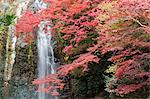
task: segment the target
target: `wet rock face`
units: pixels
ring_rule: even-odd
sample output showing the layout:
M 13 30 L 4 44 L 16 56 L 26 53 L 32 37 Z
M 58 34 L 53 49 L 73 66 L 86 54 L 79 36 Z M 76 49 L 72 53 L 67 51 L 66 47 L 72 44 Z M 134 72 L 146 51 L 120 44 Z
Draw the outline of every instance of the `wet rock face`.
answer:
M 2 93 L 3 81 L 4 67 L 5 58 L 6 48 L 5 50 L 6 46 L 6 39 L 7 35 L 6 37 L 6 32 L 1 32 L 0 35 L 0 99 L 2 99 Z
M 30 93 L 34 93 L 35 89 L 34 91 L 34 86 L 32 84 L 33 79 L 37 78 L 36 77 L 37 60 L 37 49 L 36 44 L 34 41 L 31 45 L 27 45 L 23 47 L 21 47 L 17 45 L 16 50 L 16 57 L 14 66 L 13 71 L 12 78 L 10 82 L 11 87 L 10 90 L 11 95 L 9 96 L 16 98 L 18 97 L 18 95 L 22 94 L 24 96 L 19 96 L 22 97 L 31 97 Z M 25 93 L 21 93 L 21 91 L 23 92 Z

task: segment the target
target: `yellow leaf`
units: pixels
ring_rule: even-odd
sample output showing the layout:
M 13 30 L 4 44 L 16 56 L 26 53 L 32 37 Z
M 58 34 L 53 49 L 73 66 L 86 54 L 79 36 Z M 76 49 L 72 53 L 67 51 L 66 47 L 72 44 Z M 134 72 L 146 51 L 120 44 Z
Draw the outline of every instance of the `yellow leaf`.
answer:
M 106 71 L 106 73 L 115 73 L 116 69 L 117 69 L 117 65 L 111 65 L 111 67 L 110 65 Z
M 65 56 L 64 59 L 66 62 L 69 58 L 69 56 Z

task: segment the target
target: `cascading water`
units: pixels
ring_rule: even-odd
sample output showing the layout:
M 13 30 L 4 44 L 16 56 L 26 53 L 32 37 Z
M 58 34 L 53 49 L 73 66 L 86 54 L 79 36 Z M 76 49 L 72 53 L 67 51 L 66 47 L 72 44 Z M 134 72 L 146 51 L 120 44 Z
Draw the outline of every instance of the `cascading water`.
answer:
M 39 29 L 37 33 L 38 33 L 37 39 L 38 51 L 38 77 L 39 79 L 44 77 L 49 74 L 53 74 L 57 71 L 55 71 L 56 65 L 54 59 L 55 59 L 54 56 L 53 47 L 53 43 L 51 35 L 50 26 L 47 26 L 48 22 L 41 22 L 39 26 Z M 38 99 L 59 99 L 55 96 L 51 96 L 45 93 L 41 92 L 39 92 L 38 95 Z M 39 88 L 44 88 L 45 86 L 45 84 L 41 84 L 40 86 L 39 84 Z M 47 30 L 47 32 L 45 31 Z M 46 27 L 46 30 L 45 29 Z
M 55 71 L 56 65 L 54 59 L 53 44 L 50 28 L 49 23 L 48 21 L 44 21 L 39 24 L 39 30 L 37 32 L 37 39 L 38 55 L 38 79 L 42 78 L 48 75 L 49 74 L 53 74 L 57 71 Z M 45 5 L 41 0 L 35 0 L 35 1 L 32 7 L 32 10 L 39 10 L 47 7 L 46 3 Z M 50 95 L 43 92 L 39 92 L 38 95 L 38 99 L 58 99 L 58 97 L 54 96 L 50 96 Z M 45 84 L 41 84 L 40 86 L 39 84 L 39 89 L 43 89 L 46 85 Z

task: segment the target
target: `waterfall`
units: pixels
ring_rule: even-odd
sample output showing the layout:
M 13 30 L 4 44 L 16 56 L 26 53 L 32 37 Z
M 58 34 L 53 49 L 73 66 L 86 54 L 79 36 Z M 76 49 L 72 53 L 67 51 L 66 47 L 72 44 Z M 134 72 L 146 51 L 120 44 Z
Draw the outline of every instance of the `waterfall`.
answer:
M 37 38 L 38 54 L 38 77 L 39 79 L 44 77 L 49 74 L 54 74 L 56 72 L 55 69 L 56 67 L 53 49 L 53 44 L 50 28 L 50 26 L 47 26 L 48 22 L 44 21 L 46 22 L 41 22 L 39 25 L 39 29 L 37 33 L 38 34 Z M 57 99 L 57 97 L 55 96 L 51 96 L 45 93 L 41 92 L 39 92 L 38 95 L 38 99 Z M 45 84 L 41 84 L 43 85 L 39 85 L 39 88 L 44 88 Z M 47 30 L 47 32 L 45 31 Z M 46 27 L 46 30 L 45 29 Z
M 54 59 L 53 44 L 54 44 L 52 40 L 51 29 L 50 31 L 51 26 L 50 28 L 49 23 L 48 21 L 43 21 L 39 24 L 38 28 L 39 27 L 38 31 L 37 32 L 37 39 L 38 55 L 38 79 L 42 78 L 48 75 L 49 74 L 53 74 L 57 71 L 55 71 L 56 65 L 54 60 L 55 58 Z M 35 0 L 35 1 L 31 7 L 32 10 L 35 11 L 40 11 L 40 9 L 41 9 L 47 8 L 47 5 L 40 0 Z M 57 99 L 59 98 L 55 96 L 51 96 L 50 94 L 47 94 L 43 92 L 39 92 L 38 95 L 38 99 Z M 43 88 L 47 85 L 44 84 L 42 84 L 38 86 L 40 87 L 38 88 Z

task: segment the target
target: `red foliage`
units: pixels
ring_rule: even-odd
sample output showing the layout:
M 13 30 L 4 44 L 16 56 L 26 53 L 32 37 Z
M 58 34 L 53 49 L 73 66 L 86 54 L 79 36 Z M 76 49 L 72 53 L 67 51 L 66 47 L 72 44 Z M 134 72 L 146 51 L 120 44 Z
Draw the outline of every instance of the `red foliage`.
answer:
M 57 89 L 63 90 L 62 89 L 64 88 L 64 84 L 61 82 L 63 81 L 57 78 L 59 76 L 56 74 L 52 74 L 50 75 L 49 75 L 42 79 L 36 79 L 31 83 L 38 85 L 46 84 L 46 87 L 44 88 L 40 88 L 36 91 L 40 92 L 44 92 L 48 93 L 49 92 L 53 95 L 58 95 L 58 93 L 54 91 Z
M 59 67 L 58 70 L 58 74 L 60 75 L 67 76 L 67 74 L 68 74 L 75 69 L 81 67 L 82 67 L 84 72 L 85 71 L 88 69 L 88 63 L 91 62 L 97 62 L 98 64 L 99 58 L 95 56 L 90 53 L 85 53 L 87 54 L 82 54 L 78 57 L 80 58 L 78 58 L 71 63 L 72 64 L 67 64 Z
M 40 24 L 41 19 L 37 14 L 33 14 L 31 11 L 27 11 L 25 12 L 24 12 L 20 19 L 18 21 L 16 25 L 16 32 L 19 33 L 26 33 L 33 32 L 33 29 L 38 26 L 39 22 Z
M 114 62 L 118 66 L 116 71 L 114 75 L 116 80 L 113 84 L 119 86 L 115 89 L 114 89 L 117 94 L 118 95 L 122 95 L 127 94 L 136 90 L 139 89 L 145 85 L 149 85 L 150 83 L 148 80 L 150 76 L 146 69 L 145 68 L 149 67 L 147 62 L 148 62 L 150 58 L 148 54 L 149 52 L 150 54 L 149 50 L 148 53 L 142 50 L 142 48 L 146 48 L 148 49 L 150 45 L 149 38 L 144 38 L 144 35 L 147 35 L 149 32 L 149 26 L 150 24 L 146 23 L 149 18 L 150 12 L 149 11 L 150 4 L 149 0 L 117 0 L 116 4 L 111 2 L 105 2 L 101 4 L 112 4 L 112 9 L 110 10 L 109 8 L 105 9 L 102 7 L 101 9 L 106 18 L 104 22 L 99 24 L 100 32 L 99 31 L 101 38 L 100 36 L 101 41 L 99 41 L 99 47 L 101 52 L 106 53 L 112 49 L 113 49 L 115 53 L 116 49 L 117 51 L 113 57 L 112 56 L 109 60 Z M 125 82 L 119 83 L 118 82 L 122 80 L 123 82 L 124 78 L 127 82 L 127 79 L 131 84 L 127 86 Z M 141 81 L 135 80 L 136 79 L 141 79 Z M 117 50 L 116 48 L 120 47 Z
M 142 87 L 148 83 L 143 82 L 145 83 L 135 84 L 126 85 L 122 85 L 118 87 L 117 86 L 117 90 L 116 88 L 115 91 L 118 95 L 122 95 L 127 94 L 141 88 Z M 147 80 L 147 82 L 148 82 L 148 81 Z
M 149 35 L 150 31 L 150 27 L 148 21 L 150 18 L 150 0 L 102 0 L 104 1 L 98 0 L 45 0 L 43 1 L 49 3 L 48 8 L 34 14 L 30 11 L 29 12 L 25 12 L 21 18 L 16 26 L 17 36 L 20 36 L 23 32 L 26 36 L 26 33 L 33 32 L 41 20 L 52 20 L 54 25 L 52 29 L 54 34 L 61 34 L 61 38 L 65 41 L 69 41 L 69 44 L 63 48 L 63 52 L 69 55 L 74 55 L 73 48 L 77 51 L 81 49 L 79 43 L 89 37 L 89 33 L 97 34 L 100 35 L 96 38 L 91 39 L 96 41 L 96 43 L 88 44 L 81 45 L 86 47 L 87 52 L 78 56 L 72 63 L 61 66 L 58 70 L 58 74 L 55 79 L 51 77 L 47 77 L 42 80 L 35 80 L 33 84 L 50 83 L 48 82 L 54 83 L 59 85 L 57 87 L 61 85 L 60 89 L 62 89 L 61 81 L 57 79 L 60 76 L 65 76 L 75 69 L 81 67 L 85 70 L 87 70 L 87 66 L 89 62 L 98 62 L 99 58 L 91 53 L 98 51 L 102 54 L 104 54 L 110 51 L 117 51 L 114 56 L 108 59 L 115 63 L 118 67 L 115 73 L 116 80 L 124 79 L 124 77 L 128 78 L 132 80 L 137 77 L 140 78 L 147 76 L 149 77 L 149 73 L 141 69 L 144 63 L 145 66 L 145 60 L 149 59 L 148 53 L 140 49 L 144 48 L 148 48 L 150 45 L 149 39 L 144 36 Z M 122 87 L 118 87 L 117 89 L 113 89 L 120 95 L 129 93 L 134 91 L 148 84 L 147 80 L 137 84 L 133 84 L 127 85 L 123 84 Z M 45 91 L 52 89 L 52 87 L 48 87 Z M 57 94 L 55 91 L 53 94 Z
M 42 19 L 38 14 L 33 14 L 33 12 L 31 11 L 27 11 L 25 12 L 24 12 L 20 19 L 17 21 L 16 27 L 16 31 L 15 35 L 18 37 L 22 38 L 23 41 L 28 43 L 32 41 L 34 38 L 35 37 L 34 30 L 38 25 Z
M 65 47 L 63 50 L 63 52 L 69 54 L 69 55 L 73 54 L 73 48 L 76 48 L 78 45 L 78 43 L 86 38 L 87 38 L 87 33 L 89 32 L 88 28 L 96 28 L 94 27 L 98 24 L 98 20 L 96 18 L 98 12 L 95 12 L 95 10 L 99 9 L 95 5 L 96 3 L 96 5 L 101 1 L 95 0 L 60 0 L 56 1 L 52 0 L 43 0 L 46 2 L 50 2 L 50 3 L 47 9 L 42 9 L 44 10 L 40 11 L 40 18 L 35 18 L 36 21 L 36 19 L 44 19 L 53 20 L 55 21 L 53 25 L 54 25 L 52 29 L 55 34 L 57 33 L 56 29 L 61 28 L 60 33 L 63 34 L 62 38 L 67 41 L 68 40 L 70 41 L 70 45 Z M 54 78 L 58 78 L 62 76 L 65 76 L 75 69 L 81 67 L 83 68 L 83 71 L 87 70 L 88 63 L 91 62 L 98 62 L 99 58 L 98 60 L 97 56 L 92 55 L 90 51 L 89 53 L 82 54 L 78 56 L 78 58 L 74 60 L 71 64 L 68 64 L 61 66 L 58 69 L 58 75 Z M 60 84 L 59 80 L 57 79 L 51 78 L 51 76 L 43 79 L 37 80 L 34 81 L 33 84 L 51 83 L 55 83 L 53 80 L 56 81 L 54 80 L 58 81 L 57 83 Z M 27 31 L 21 28 L 17 29 L 20 30 L 17 32 L 22 32 L 26 33 L 29 32 L 33 32 L 34 28 L 38 24 L 34 25 L 34 23 L 28 23 L 30 24 L 29 25 L 33 24 L 33 27 L 29 28 L 31 29 Z M 22 20 L 27 18 L 28 17 L 23 15 L 19 21 L 18 20 L 18 24 L 22 22 L 22 24 L 28 24 L 24 21 L 22 21 Z M 50 90 L 51 86 L 50 87 L 40 90 L 46 92 Z M 96 30 L 94 29 L 89 30 L 92 32 Z M 39 15 L 38 11 L 35 15 Z M 72 44 L 74 41 L 75 45 Z M 37 23 L 39 23 L 39 21 L 37 20 Z M 72 37 L 73 37 L 71 40 L 69 39 Z M 57 94 L 55 91 L 54 94 Z M 59 89 L 61 88 L 56 88 Z

